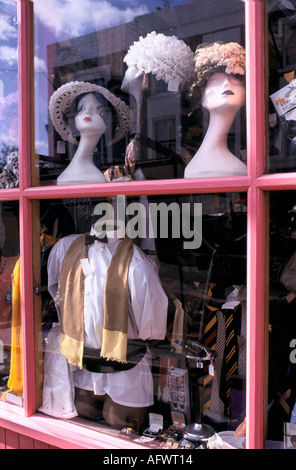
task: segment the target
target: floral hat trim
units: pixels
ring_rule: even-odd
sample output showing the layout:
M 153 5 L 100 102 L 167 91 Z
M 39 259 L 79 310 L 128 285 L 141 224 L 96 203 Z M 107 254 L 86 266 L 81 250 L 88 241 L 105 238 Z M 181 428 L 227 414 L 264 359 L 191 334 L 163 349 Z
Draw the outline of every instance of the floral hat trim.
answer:
M 210 45 L 206 44 L 201 44 L 196 50 L 194 60 L 196 76 L 195 85 L 198 86 L 202 86 L 205 79 L 211 69 L 225 67 L 225 73 L 237 75 L 245 75 L 246 66 L 245 50 L 242 46 L 235 42 L 224 43 L 216 42 Z

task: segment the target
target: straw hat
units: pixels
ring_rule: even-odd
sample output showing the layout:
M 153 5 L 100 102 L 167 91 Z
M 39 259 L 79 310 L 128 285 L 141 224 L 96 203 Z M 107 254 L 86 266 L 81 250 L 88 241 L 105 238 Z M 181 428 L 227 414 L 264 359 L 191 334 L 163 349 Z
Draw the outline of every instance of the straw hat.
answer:
M 65 119 L 65 115 L 69 109 L 74 99 L 83 94 L 88 93 L 98 93 L 104 96 L 113 106 L 116 112 L 118 120 L 118 124 L 112 144 L 118 141 L 129 131 L 129 108 L 121 99 L 117 97 L 105 88 L 104 87 L 86 82 L 75 81 L 64 84 L 57 90 L 52 95 L 49 102 L 49 113 L 54 126 L 56 130 L 64 140 L 65 140 L 78 145 L 78 141 L 73 134 L 71 129 Z

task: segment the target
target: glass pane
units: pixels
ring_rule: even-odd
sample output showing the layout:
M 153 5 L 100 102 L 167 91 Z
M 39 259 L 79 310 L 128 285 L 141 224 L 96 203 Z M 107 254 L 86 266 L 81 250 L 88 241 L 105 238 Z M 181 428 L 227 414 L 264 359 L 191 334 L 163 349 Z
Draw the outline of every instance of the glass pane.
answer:
M 23 383 L 22 378 L 22 349 L 21 334 L 20 301 L 20 274 L 19 251 L 19 228 L 18 224 L 19 216 L 19 207 L 17 202 L 0 202 L 0 306 L 0 394 L 1 400 L 5 400 L 22 406 Z
M 18 62 L 17 39 L 17 19 L 16 2 L 8 0 L 0 1 L 0 15 L 1 19 L 0 38 L 0 188 L 11 188 L 18 187 L 19 182 L 18 159 Z
M 73 1 L 60 3 L 58 9 L 52 0 L 39 0 L 34 3 L 35 107 L 35 140 L 34 185 L 55 185 L 125 181 L 239 175 L 246 174 L 245 106 L 244 3 L 236 0 L 160 1 L 123 2 Z M 80 97 L 88 97 L 90 92 L 97 93 L 95 103 L 79 103 Z M 84 120 L 84 113 L 95 112 L 96 120 Z M 199 46 L 196 62 L 193 56 Z M 216 124 L 220 128 L 218 142 Z M 92 129 L 92 139 L 86 132 Z
M 35 215 L 40 221 L 41 238 L 40 263 L 36 263 L 35 279 L 41 273 L 41 283 L 35 293 L 42 305 L 35 312 L 43 339 L 38 369 L 41 387 L 38 406 L 40 412 L 63 419 L 73 419 L 86 425 L 147 445 L 189 448 L 208 446 L 245 446 L 245 436 L 234 437 L 245 416 L 246 215 L 245 194 L 228 194 L 157 196 L 69 199 L 35 202 Z M 157 433 L 157 441 L 150 441 Z
M 296 82 L 294 78 L 296 61 L 295 47 L 296 41 L 295 35 L 296 17 L 296 4 L 295 0 L 283 1 L 270 1 L 268 3 L 268 36 L 269 58 L 269 93 L 270 97 L 268 110 L 269 114 L 269 147 L 267 165 L 267 171 L 271 173 L 282 172 L 290 172 L 296 169 L 295 159 L 296 139 L 295 141 L 296 103 Z
M 278 191 L 270 194 L 270 271 L 269 304 L 269 348 L 268 389 L 268 411 L 267 446 L 274 447 L 295 448 L 296 426 L 295 402 L 296 396 L 296 333 L 295 300 L 296 292 L 294 284 L 295 280 L 295 199 L 296 195 L 295 191 Z

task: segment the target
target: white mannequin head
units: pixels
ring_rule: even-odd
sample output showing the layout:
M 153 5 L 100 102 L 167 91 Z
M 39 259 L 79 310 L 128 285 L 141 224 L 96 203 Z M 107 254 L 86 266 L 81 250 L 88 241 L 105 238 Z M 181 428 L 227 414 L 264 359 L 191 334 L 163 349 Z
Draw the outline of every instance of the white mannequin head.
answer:
M 144 74 L 144 71 L 139 70 L 136 65 L 132 64 L 134 65 L 129 66 L 124 76 L 121 87 L 122 90 L 128 93 L 132 93 L 135 89 L 136 91 L 142 83 L 142 78 Z
M 88 93 L 83 95 L 78 104 L 76 113 L 75 118 L 75 126 L 80 133 L 80 135 L 95 136 L 99 137 L 103 135 L 107 128 L 103 118 L 105 110 L 105 106 L 99 101 L 93 93 Z
M 241 107 L 245 104 L 246 94 L 244 82 L 245 68 L 245 49 L 235 42 L 225 43 L 215 42 L 217 43 L 201 45 L 196 49 L 195 58 L 195 67 L 196 79 L 191 88 L 193 102 L 199 107 L 200 103 L 209 113 L 209 123 L 201 145 L 185 169 L 183 177 L 188 178 L 228 176 L 239 176 L 248 174 L 246 164 L 228 149 L 228 135 L 237 113 Z
M 224 113 L 232 109 L 235 113 L 245 104 L 246 94 L 245 87 L 243 81 L 233 75 L 219 72 L 214 72 L 208 80 L 202 95 L 202 104 L 209 112 L 216 111 L 221 111 Z

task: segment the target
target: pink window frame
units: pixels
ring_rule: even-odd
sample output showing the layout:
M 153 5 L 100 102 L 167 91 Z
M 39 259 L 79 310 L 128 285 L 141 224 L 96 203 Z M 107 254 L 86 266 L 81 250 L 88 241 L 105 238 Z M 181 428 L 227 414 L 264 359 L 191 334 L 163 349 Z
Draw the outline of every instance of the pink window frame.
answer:
M 26 432 L 34 437 L 41 425 L 49 442 L 66 448 L 73 439 L 73 427 L 68 432 L 69 424 L 60 422 L 58 426 L 45 417 L 36 414 L 34 335 L 32 264 L 32 201 L 40 199 L 125 194 L 125 195 L 227 192 L 246 191 L 248 195 L 247 242 L 247 332 L 246 383 L 246 448 L 251 449 L 264 448 L 265 380 L 266 351 L 267 349 L 265 315 L 265 251 L 267 235 L 265 229 L 267 215 L 265 205 L 265 192 L 280 189 L 296 189 L 296 173 L 264 175 L 265 159 L 265 68 L 264 64 L 265 0 L 245 0 L 245 19 L 247 72 L 246 77 L 247 99 L 247 145 L 248 175 L 244 177 L 182 180 L 164 180 L 153 182 L 135 182 L 98 185 L 31 187 L 30 177 L 31 153 L 30 99 L 32 58 L 30 54 L 32 11 L 30 7 L 30 0 L 14 0 L 17 2 L 19 35 L 18 42 L 19 50 L 19 147 L 20 189 L 0 190 L 0 200 L 19 200 L 20 214 L 20 241 L 22 313 L 23 336 L 24 406 L 21 411 L 0 402 L 0 420 L 13 430 L 27 428 Z M 93 445 L 94 437 L 91 432 L 79 427 L 76 447 L 82 436 L 85 447 Z M 112 438 L 95 435 L 105 448 L 119 445 Z M 27 418 L 31 420 L 29 424 L 25 424 Z

